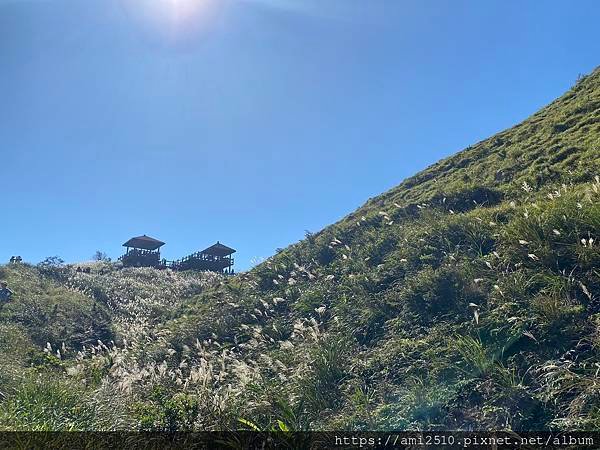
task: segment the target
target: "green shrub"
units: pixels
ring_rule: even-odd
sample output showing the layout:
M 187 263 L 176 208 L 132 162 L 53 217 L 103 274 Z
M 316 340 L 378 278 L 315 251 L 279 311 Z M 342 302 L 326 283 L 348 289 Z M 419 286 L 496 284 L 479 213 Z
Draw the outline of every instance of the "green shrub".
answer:
M 97 429 L 98 419 L 96 412 L 82 388 L 70 382 L 56 377 L 51 378 L 34 374 L 23 381 L 14 393 L 10 394 L 5 401 L 0 404 L 0 429 L 20 431 L 84 431 Z
M 452 347 L 460 354 L 464 361 L 470 369 L 472 375 L 477 377 L 489 374 L 495 367 L 497 363 L 496 356 L 485 348 L 480 340 L 469 336 L 457 336 L 451 340 Z
M 397 304 L 424 324 L 431 324 L 444 317 L 453 318 L 461 317 L 465 318 L 470 317 L 468 305 L 471 303 L 482 304 L 482 294 L 477 287 L 472 285 L 472 280 L 466 279 L 466 273 L 464 269 L 449 266 L 436 269 L 426 268 L 407 278 L 404 284 L 397 290 Z
M 196 427 L 196 423 L 201 410 L 198 399 L 192 395 L 181 393 L 176 394 L 169 398 L 167 393 L 163 393 L 159 395 L 155 394 L 152 403 L 139 403 L 134 407 L 139 423 L 140 429 L 144 431 L 161 431 L 165 432 L 188 431 L 195 431 Z
M 308 356 L 310 359 L 308 367 L 308 373 L 303 376 L 300 382 L 299 391 L 308 408 L 313 414 L 333 407 L 340 404 L 341 399 L 340 388 L 342 382 L 347 375 L 347 370 L 349 343 L 344 337 L 338 338 L 330 337 L 319 341 L 311 350 Z

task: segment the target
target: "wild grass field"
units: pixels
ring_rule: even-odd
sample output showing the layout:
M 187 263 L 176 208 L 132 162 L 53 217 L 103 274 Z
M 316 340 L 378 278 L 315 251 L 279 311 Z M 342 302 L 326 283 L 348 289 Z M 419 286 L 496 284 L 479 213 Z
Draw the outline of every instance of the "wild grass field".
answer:
M 428 168 L 331 226 L 283 250 L 249 272 L 230 277 L 215 274 L 120 268 L 112 263 L 95 263 L 88 274 L 60 264 L 1 266 L 0 273 L 16 295 L 0 309 L 0 430 L 161 430 L 174 431 L 250 429 L 271 430 L 600 430 L 600 70 L 578 81 L 571 90 L 527 120 Z

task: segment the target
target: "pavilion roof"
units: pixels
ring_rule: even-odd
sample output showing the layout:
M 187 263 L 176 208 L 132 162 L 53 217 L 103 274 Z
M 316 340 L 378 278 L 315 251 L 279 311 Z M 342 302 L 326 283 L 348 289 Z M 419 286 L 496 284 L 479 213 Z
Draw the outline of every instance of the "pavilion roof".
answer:
M 218 256 L 220 257 L 227 256 L 236 252 L 236 250 L 220 243 L 218 240 L 217 243 L 205 249 L 200 252 L 210 255 Z
M 128 247 L 141 249 L 148 250 L 155 250 L 166 244 L 163 242 L 148 236 L 144 235 L 132 238 L 123 244 L 124 247 Z

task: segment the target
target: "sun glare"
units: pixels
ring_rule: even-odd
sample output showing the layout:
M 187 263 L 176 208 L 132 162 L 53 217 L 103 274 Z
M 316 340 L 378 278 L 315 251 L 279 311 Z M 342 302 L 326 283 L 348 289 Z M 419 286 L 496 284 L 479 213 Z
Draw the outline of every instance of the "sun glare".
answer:
M 208 29 L 214 20 L 216 14 L 223 4 L 223 0 L 123 0 L 125 8 L 132 19 L 144 28 L 164 36 L 177 40 L 184 39 L 197 33 Z

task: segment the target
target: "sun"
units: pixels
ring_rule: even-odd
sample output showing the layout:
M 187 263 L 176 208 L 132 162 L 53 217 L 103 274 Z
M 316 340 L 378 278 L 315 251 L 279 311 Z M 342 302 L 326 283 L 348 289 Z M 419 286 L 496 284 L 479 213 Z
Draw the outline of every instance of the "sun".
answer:
M 184 21 L 192 19 L 209 6 L 210 1 L 204 0 L 163 0 L 164 5 L 162 7 L 166 14 L 170 14 L 172 19 L 178 21 Z
M 122 0 L 128 15 L 139 25 L 155 34 L 177 40 L 192 36 L 198 32 L 207 30 L 215 18 L 216 14 L 224 4 L 224 0 Z

